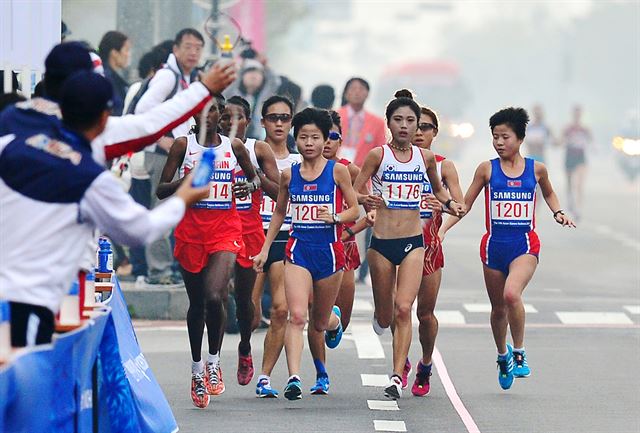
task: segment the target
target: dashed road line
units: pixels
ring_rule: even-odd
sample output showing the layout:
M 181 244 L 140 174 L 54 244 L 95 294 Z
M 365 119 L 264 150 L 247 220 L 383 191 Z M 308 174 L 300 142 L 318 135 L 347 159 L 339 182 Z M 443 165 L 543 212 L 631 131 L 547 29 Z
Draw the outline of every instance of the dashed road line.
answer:
M 379 387 L 385 387 L 388 383 L 390 379 L 388 375 L 384 374 L 361 374 L 362 386 Z
M 398 406 L 397 401 L 391 400 L 367 400 L 367 405 L 370 410 L 389 411 L 398 411 L 400 410 Z
M 474 313 L 491 313 L 491 303 L 464 303 L 463 306 L 467 312 Z M 538 311 L 533 305 L 529 304 L 524 304 L 525 312 L 528 313 L 538 313 Z
M 353 337 L 359 359 L 381 359 L 385 358 L 383 347 L 378 337 L 373 330 L 371 324 L 366 322 L 362 323 L 356 323 L 351 323 L 350 327 L 351 333 Z
M 556 312 L 557 316 L 563 324 L 578 325 L 592 325 L 596 324 L 600 325 L 604 324 L 617 325 L 633 325 L 633 321 L 624 313 L 620 312 Z
M 630 314 L 639 315 L 640 315 L 640 305 L 628 305 L 622 307 L 630 313 Z
M 404 421 L 375 420 L 374 421 L 374 427 L 375 431 L 390 432 L 407 432 L 406 426 Z

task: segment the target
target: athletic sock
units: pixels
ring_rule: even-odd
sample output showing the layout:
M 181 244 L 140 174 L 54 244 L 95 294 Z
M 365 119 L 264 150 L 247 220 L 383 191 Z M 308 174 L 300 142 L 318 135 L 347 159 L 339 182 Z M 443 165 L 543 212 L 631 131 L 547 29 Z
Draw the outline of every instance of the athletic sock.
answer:
M 299 381 L 301 380 L 299 376 L 294 374 L 295 375 L 291 375 L 288 380 L 288 383 L 291 383 L 293 381 L 297 381 L 295 380 Z
M 258 382 L 262 381 L 263 379 L 267 380 L 268 383 L 270 383 L 270 377 L 266 375 L 262 374 L 258 376 Z
M 202 360 L 198 361 L 192 361 L 192 367 L 191 365 L 192 370 L 192 374 L 200 374 L 204 373 L 204 364 Z
M 314 359 L 314 364 L 316 369 L 317 375 L 321 375 L 322 374 L 326 375 L 327 373 L 324 364 L 318 359 Z
M 502 357 L 506 357 L 508 355 L 508 351 L 503 354 L 499 353 L 498 352 L 498 356 Z
M 207 363 L 216 365 L 219 363 L 220 359 L 219 352 L 215 353 L 217 354 L 210 354 L 209 352 L 207 359 Z
M 513 351 L 515 353 L 523 353 L 525 352 L 525 348 L 523 347 L 521 348 L 514 348 Z

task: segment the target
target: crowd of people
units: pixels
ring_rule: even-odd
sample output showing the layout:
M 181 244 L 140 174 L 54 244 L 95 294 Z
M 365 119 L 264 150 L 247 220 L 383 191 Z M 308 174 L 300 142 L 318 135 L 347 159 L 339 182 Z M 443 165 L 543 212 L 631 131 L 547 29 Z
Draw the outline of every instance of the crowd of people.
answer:
M 361 259 L 355 237 L 362 230 L 372 233 L 366 250 L 374 302 L 372 328 L 380 336 L 390 327 L 393 341 L 392 374 L 383 394 L 397 400 L 409 385 L 412 306 L 417 301 L 421 351 L 411 393 L 420 397 L 430 393 L 431 359 L 438 330 L 435 308 L 444 265 L 442 243 L 447 233 L 470 210 L 480 192 L 485 190 L 486 232 L 481 240 L 480 257 L 491 306 L 491 326 L 496 344 L 499 385 L 508 390 L 516 377 L 530 376 L 524 343 L 525 316 L 522 295 L 538 264 L 540 244 L 535 228 L 536 187 L 559 225 L 576 227 L 561 208 L 544 163 L 522 155 L 520 148 L 532 127 L 544 141 L 549 135 L 538 113 L 532 125 L 524 108 L 505 108 L 492 115 L 488 121 L 497 158 L 480 163 L 464 196 L 455 164 L 432 150 L 440 125 L 435 108 L 421 105 L 411 91 L 403 89 L 390 96 L 383 118 L 364 110 L 370 83 L 356 76 L 345 84 L 341 109 L 333 111 L 334 90 L 325 84 L 312 93 L 315 107 L 304 107 L 296 84 L 273 73 L 261 55 L 244 57 L 236 77 L 234 65 L 215 65 L 203 73 L 198 69 L 205 40 L 196 29 L 183 29 L 170 44 L 161 44 L 141 58 L 139 86 L 129 86 L 120 74 L 128 62 L 131 44 L 123 33 L 107 32 L 99 46 L 103 75 L 95 72 L 98 66 L 85 45 L 69 41 L 55 47 L 48 56 L 41 97 L 8 105 L 0 114 L 0 226 L 1 298 L 10 302 L 13 347 L 51 341 L 54 316 L 75 275 L 91 269 L 91 243 L 95 228 L 119 244 L 131 246 L 128 261 L 153 283 L 183 282 L 189 299 L 187 323 L 191 357 L 191 399 L 200 409 L 226 390 L 220 362 L 232 278 L 241 338 L 238 348 L 237 382 L 247 386 L 255 376 L 250 337 L 262 318 L 262 294 L 267 282 L 271 294 L 270 317 L 255 394 L 264 399 L 281 395 L 269 378 L 284 348 L 289 376 L 282 392 L 288 401 L 302 398 L 301 358 L 304 347 L 303 329 L 308 323 L 308 341 L 317 375 L 311 394 L 328 394 L 330 384 L 326 347 L 336 349 L 349 325 Z M 215 169 L 206 187 L 192 187 L 191 174 L 209 148 L 215 152 Z M 105 165 L 122 157 L 131 168 L 130 195 Z M 574 144 L 588 140 L 576 117 L 576 127 L 566 133 Z M 201 356 L 205 326 L 207 330 L 206 360 Z

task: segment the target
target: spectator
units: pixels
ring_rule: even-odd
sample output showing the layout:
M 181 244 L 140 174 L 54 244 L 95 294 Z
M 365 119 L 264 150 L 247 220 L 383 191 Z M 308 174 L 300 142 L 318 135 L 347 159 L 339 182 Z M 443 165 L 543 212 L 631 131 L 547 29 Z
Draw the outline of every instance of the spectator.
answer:
M 135 108 L 135 114 L 146 112 L 185 89 L 195 80 L 197 72 L 195 67 L 199 64 L 204 44 L 204 37 L 196 30 L 189 27 L 178 32 L 173 43 L 173 52 L 169 55 L 165 66 L 157 71 L 149 83 L 148 89 L 141 97 Z M 174 259 L 168 233 L 164 237 L 147 246 L 145 254 L 148 270 L 148 276 L 147 283 L 152 284 L 172 284 L 180 281 L 180 277 L 173 270 Z M 162 171 L 167 159 L 167 152 L 171 145 L 173 139 L 166 137 L 159 141 L 157 146 L 147 148 L 144 155 L 144 168 L 149 175 L 149 179 L 151 183 L 150 200 L 151 209 L 158 205 L 159 201 L 156 195 L 156 190 Z M 188 135 L 191 124 L 187 121 L 173 130 L 173 137 Z
M 322 84 L 315 87 L 312 92 L 311 97 L 311 104 L 315 107 L 324 109 L 328 110 L 332 110 L 335 100 L 335 92 L 333 87 L 327 84 Z
M 261 109 L 265 100 L 274 95 L 275 95 L 280 85 L 280 80 L 266 64 L 266 57 L 257 54 L 257 58 L 245 58 L 242 64 L 239 76 L 235 83 L 225 90 L 223 94 L 226 98 L 236 95 L 241 96 L 249 102 L 251 107 L 251 119 L 247 131 L 247 138 L 263 138 L 264 134 L 261 126 Z
M 343 144 L 340 149 L 340 157 L 348 159 L 360 167 L 369 151 L 375 147 L 380 146 L 386 143 L 385 124 L 383 119 L 365 110 L 364 105 L 369 93 L 370 88 L 368 82 L 362 78 L 355 77 L 348 80 L 345 86 L 342 98 L 343 106 L 337 110 L 340 115 L 344 133 Z
M 103 37 L 98 47 L 98 53 L 101 59 L 104 70 L 104 75 L 112 85 L 114 92 L 114 98 L 113 115 L 122 115 L 123 111 L 125 98 L 129 84 L 121 75 L 123 70 L 129 66 L 131 49 L 131 42 L 125 34 L 117 31 L 109 31 Z
M 545 151 L 549 144 L 552 142 L 553 138 L 551 131 L 544 119 L 544 113 L 540 105 L 535 105 L 532 110 L 533 114 L 533 121 L 527 125 L 525 144 L 528 156 L 540 162 L 545 163 Z
M 64 120 L 60 128 L 43 131 L 26 121 L 16 126 L 12 134 L 0 137 L 0 218 L 0 239 L 4 240 L 0 253 L 0 285 L 3 299 L 10 301 L 12 347 L 26 346 L 31 334 L 37 344 L 50 343 L 54 328 L 54 317 L 79 268 L 79 263 L 96 227 L 108 233 L 116 241 L 132 244 L 143 243 L 156 238 L 179 222 L 187 207 L 207 193 L 201 189 L 194 189 L 185 181 L 178 195 L 151 212 L 134 203 L 111 174 L 93 160 L 91 142 L 103 132 L 109 118 L 113 89 L 104 77 L 86 70 L 77 73 L 67 79 L 61 89 L 60 108 Z

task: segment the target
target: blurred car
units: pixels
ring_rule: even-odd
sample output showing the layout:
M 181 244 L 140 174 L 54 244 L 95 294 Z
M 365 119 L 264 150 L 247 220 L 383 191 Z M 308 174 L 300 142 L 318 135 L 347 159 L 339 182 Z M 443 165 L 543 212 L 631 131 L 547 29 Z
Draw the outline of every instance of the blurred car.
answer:
M 615 151 L 615 156 L 617 163 L 630 181 L 634 181 L 640 174 L 640 111 L 636 110 L 631 110 L 626 117 L 623 127 L 620 130 L 620 134 L 613 137 L 612 141 L 612 145 Z

